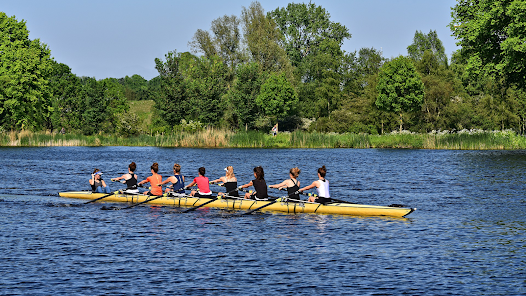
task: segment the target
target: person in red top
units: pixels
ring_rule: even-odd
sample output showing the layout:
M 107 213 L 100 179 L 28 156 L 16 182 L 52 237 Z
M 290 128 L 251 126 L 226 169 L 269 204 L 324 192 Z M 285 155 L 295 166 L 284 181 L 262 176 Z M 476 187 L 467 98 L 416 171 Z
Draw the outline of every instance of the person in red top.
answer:
M 198 171 L 199 176 L 195 178 L 194 178 L 193 182 L 188 185 L 187 187 L 191 187 L 197 184 L 198 190 L 199 191 L 193 190 L 190 195 L 196 197 L 211 197 L 212 192 L 209 188 L 209 180 L 205 175 L 205 169 L 204 167 L 200 167 Z
M 148 177 L 147 179 L 142 181 L 137 184 L 141 185 L 149 182 L 151 186 L 151 190 L 149 191 L 144 192 L 144 194 L 154 195 L 159 196 L 163 194 L 162 186 L 158 186 L 162 181 L 162 176 L 158 174 L 157 175 L 158 169 L 158 163 L 153 163 L 152 167 L 151 165 L 151 170 L 152 176 Z

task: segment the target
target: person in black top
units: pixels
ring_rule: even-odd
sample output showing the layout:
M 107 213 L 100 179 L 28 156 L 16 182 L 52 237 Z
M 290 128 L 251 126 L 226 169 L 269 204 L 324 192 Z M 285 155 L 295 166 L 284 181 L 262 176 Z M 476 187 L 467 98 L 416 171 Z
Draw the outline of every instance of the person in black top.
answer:
M 129 193 L 138 193 L 139 191 L 137 187 L 137 175 L 133 172 L 136 170 L 136 166 L 135 162 L 133 162 L 129 164 L 128 169 L 128 173 L 123 175 L 120 177 L 111 179 L 111 181 L 117 181 L 124 180 L 123 184 L 126 184 L 126 189 L 122 192 Z
M 286 188 L 287 190 L 288 195 L 288 199 L 292 201 L 299 201 L 300 197 L 298 193 L 296 193 L 299 189 L 300 183 L 297 179 L 301 171 L 298 167 L 294 167 L 296 168 L 291 168 L 289 172 L 290 179 L 285 180 L 282 182 L 278 184 L 268 186 L 271 188 L 276 188 L 282 190 L 280 189 Z
M 237 189 L 237 179 L 235 176 L 234 171 L 232 166 L 227 166 L 224 170 L 226 171 L 224 176 L 223 176 L 218 179 L 211 181 L 211 183 L 214 183 L 223 182 L 224 186 L 226 189 L 226 193 L 220 192 L 219 191 L 218 196 L 235 197 L 239 197 L 239 195 Z M 225 194 L 228 193 L 228 195 Z
M 267 188 L 266 182 L 264 179 L 264 172 L 263 167 L 259 166 L 254 168 L 254 175 L 255 179 L 246 184 L 239 187 L 240 188 L 246 188 L 252 186 L 254 186 L 255 192 L 251 193 L 246 193 L 244 198 L 247 199 L 257 199 L 259 200 L 268 199 Z

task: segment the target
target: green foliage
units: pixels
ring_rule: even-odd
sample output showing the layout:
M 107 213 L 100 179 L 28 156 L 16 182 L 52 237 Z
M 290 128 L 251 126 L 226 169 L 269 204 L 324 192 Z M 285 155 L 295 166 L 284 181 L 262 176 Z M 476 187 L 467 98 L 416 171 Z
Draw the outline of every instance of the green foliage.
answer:
M 49 48 L 37 39 L 29 40 L 29 32 L 24 21 L 17 21 L 14 16 L 10 17 L 0 11 L 0 126 L 10 129 L 28 129 L 35 130 L 43 128 L 49 128 L 51 124 L 49 118 L 53 110 L 51 99 L 51 92 L 49 87 L 48 77 L 52 69 L 52 62 Z
M 182 119 L 199 121 L 205 124 L 217 124 L 223 116 L 222 98 L 226 91 L 226 77 L 228 73 L 226 66 L 219 57 L 213 56 L 209 58 L 203 57 L 196 57 L 189 53 L 183 53 L 169 52 L 166 56 L 166 62 L 156 59 L 156 67 L 162 79 L 161 90 L 161 94 L 156 103 L 156 109 L 159 110 L 160 118 L 171 126 L 177 125 Z
M 256 98 L 256 103 L 263 112 L 263 115 L 269 116 L 278 119 L 282 119 L 292 114 L 294 107 L 297 103 L 298 99 L 295 90 L 290 82 L 285 77 L 284 73 L 272 73 L 270 76 L 261 87 L 260 93 Z
M 226 94 L 226 105 L 225 112 L 226 120 L 229 122 L 230 126 L 241 128 L 245 127 L 250 128 L 254 127 L 253 123 L 258 114 L 258 108 L 256 102 L 256 98 L 259 94 L 263 79 L 259 64 L 255 62 L 250 62 L 252 63 L 240 64 L 236 70 L 236 77 L 232 89 Z
M 517 84 L 521 88 L 526 87 L 526 4 L 523 0 L 463 0 L 453 7 L 452 15 L 453 19 L 449 25 L 455 37 L 459 40 L 457 44 L 462 47 L 461 54 L 467 61 L 466 71 L 470 74 L 471 80 L 475 81 L 487 75 L 496 74 L 504 78 L 507 85 Z
M 259 2 L 255 1 L 247 8 L 243 6 L 242 15 L 244 36 L 248 49 L 250 60 L 259 64 L 261 71 L 266 72 L 286 72 L 290 81 L 292 73 L 292 68 L 286 53 L 280 45 L 283 37 L 274 20 L 270 17 L 265 16 L 264 10 Z
M 378 84 L 376 88 L 378 92 L 378 96 L 376 102 L 376 106 L 381 110 L 399 113 L 401 118 L 400 127 L 400 132 L 402 129 L 402 112 L 413 111 L 421 106 L 424 95 L 424 85 L 420 76 L 417 72 L 411 60 L 403 56 L 399 56 L 385 64 L 380 70 L 378 78 Z
M 241 50 L 241 46 L 240 19 L 234 15 L 229 16 L 225 15 L 214 20 L 211 25 L 211 29 L 213 36 L 207 31 L 198 29 L 189 45 L 195 53 L 199 52 L 204 54 L 208 59 L 216 55 L 222 58 L 225 64 L 229 66 L 230 69 L 235 69 L 238 63 L 243 60 L 243 54 Z
M 414 36 L 413 43 L 407 47 L 408 53 L 411 58 L 416 61 L 420 61 L 424 56 L 425 52 L 430 52 L 435 58 L 438 64 L 445 66 L 447 66 L 447 57 L 445 53 L 445 49 L 441 41 L 438 37 L 438 35 L 435 30 L 430 30 L 429 34 L 425 34 L 420 31 L 416 31 Z
M 152 91 L 149 86 L 149 82 L 140 75 L 135 74 L 130 77 L 126 76 L 123 78 L 119 79 L 119 83 L 124 87 L 124 94 L 127 99 L 131 101 L 138 100 L 148 100 L 152 99 Z
M 283 42 L 283 45 L 290 59 L 293 66 L 300 68 L 300 73 L 304 73 L 309 67 L 303 64 L 304 60 L 312 54 L 316 54 L 316 50 L 320 49 L 323 42 L 328 41 L 335 42 L 337 47 L 341 47 L 345 39 L 351 38 L 351 35 L 346 27 L 338 23 L 330 21 L 330 14 L 323 8 L 312 3 L 307 4 L 303 3 L 289 3 L 286 8 L 278 8 L 268 14 L 274 19 L 285 38 Z

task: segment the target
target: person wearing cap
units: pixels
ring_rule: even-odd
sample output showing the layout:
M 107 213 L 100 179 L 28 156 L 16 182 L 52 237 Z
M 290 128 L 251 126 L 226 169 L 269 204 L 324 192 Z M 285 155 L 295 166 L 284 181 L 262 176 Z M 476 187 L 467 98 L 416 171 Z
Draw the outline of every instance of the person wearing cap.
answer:
M 102 174 L 104 174 L 98 169 L 94 169 L 94 170 L 89 181 L 90 184 L 92 189 L 92 192 L 101 193 L 111 193 L 109 186 L 107 186 L 105 182 L 102 178 Z
M 223 196 L 228 194 L 228 196 L 233 197 L 239 197 L 238 191 L 236 190 L 238 186 L 237 183 L 237 179 L 235 176 L 232 166 L 227 166 L 224 170 L 226 171 L 224 176 L 223 176 L 218 179 L 211 181 L 211 183 L 223 182 L 224 186 L 226 189 L 226 193 L 220 192 L 217 194 Z

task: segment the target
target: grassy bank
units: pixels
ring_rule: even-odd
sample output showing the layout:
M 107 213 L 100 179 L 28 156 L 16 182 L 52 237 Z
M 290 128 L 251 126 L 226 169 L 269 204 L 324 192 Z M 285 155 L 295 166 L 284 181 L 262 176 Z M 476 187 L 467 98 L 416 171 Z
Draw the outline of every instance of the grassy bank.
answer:
M 45 132 L 5 132 L 0 134 L 0 146 L 141 146 L 174 147 L 227 148 L 393 148 L 426 149 L 485 150 L 520 149 L 526 149 L 526 138 L 509 131 L 500 132 L 478 131 L 463 131 L 456 133 L 433 133 L 429 134 L 395 133 L 382 135 L 310 133 L 298 131 L 291 133 L 281 133 L 274 137 L 268 134 L 260 132 L 234 132 L 226 130 L 208 129 L 196 133 L 182 132 L 174 134 L 149 136 L 145 135 L 127 138 L 108 135 L 100 135 L 88 136 L 72 134 L 61 134 Z

